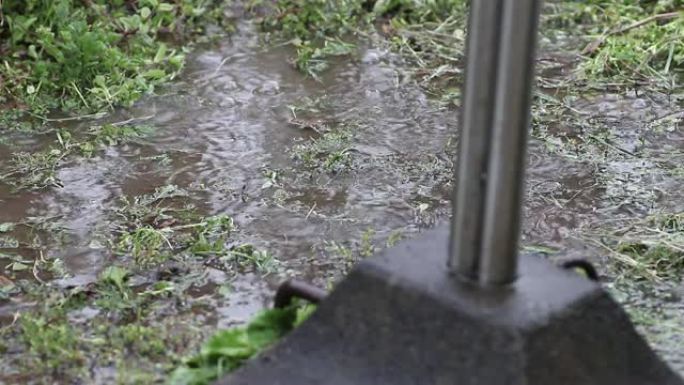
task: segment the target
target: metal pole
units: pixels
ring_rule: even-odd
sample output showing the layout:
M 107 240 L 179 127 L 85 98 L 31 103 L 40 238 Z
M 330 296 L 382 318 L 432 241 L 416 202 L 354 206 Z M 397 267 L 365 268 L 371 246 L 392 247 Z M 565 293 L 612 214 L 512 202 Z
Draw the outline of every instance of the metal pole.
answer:
M 452 199 L 452 217 L 449 265 L 451 270 L 470 279 L 477 280 L 478 276 L 482 218 L 484 206 L 485 186 L 485 178 L 494 105 L 500 33 L 502 0 L 476 0 L 471 2 L 467 46 L 466 76 L 460 125 L 459 152 L 455 179 L 457 184 Z
M 537 31 L 541 0 L 509 0 L 504 2 L 502 17 L 501 42 L 498 64 L 497 88 L 489 158 L 481 251 L 480 283 L 487 285 L 503 285 L 515 280 L 517 273 L 518 247 L 520 228 L 520 216 L 524 182 L 524 177 L 532 85 L 534 81 L 534 61 Z

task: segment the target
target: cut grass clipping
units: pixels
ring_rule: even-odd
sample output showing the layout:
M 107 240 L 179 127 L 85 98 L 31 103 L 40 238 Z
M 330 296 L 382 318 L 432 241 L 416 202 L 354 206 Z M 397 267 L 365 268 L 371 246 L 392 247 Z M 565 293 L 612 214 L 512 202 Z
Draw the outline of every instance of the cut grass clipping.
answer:
M 416 65 L 419 77 L 427 81 L 456 79 L 460 74 L 460 61 L 462 60 L 468 2 L 464 0 L 383 0 L 366 2 L 345 0 L 278 0 L 271 3 L 271 10 L 261 23 L 262 29 L 277 39 L 292 44 L 298 52 L 294 62 L 299 70 L 314 77 L 327 68 L 329 57 L 354 53 L 354 46 L 349 43 L 349 36 L 359 31 L 366 32 L 374 24 L 410 62 Z M 594 85 L 609 83 L 632 86 L 636 83 L 649 83 L 670 87 L 679 83 L 684 67 L 684 3 L 680 0 L 645 1 L 641 0 L 585 0 L 581 1 L 549 2 L 544 11 L 543 33 L 572 32 L 574 36 L 587 36 L 586 41 L 579 41 L 576 49 L 585 57 L 580 66 L 580 79 Z
M 595 232 L 590 232 L 582 239 L 599 247 L 608 252 L 614 264 L 613 265 L 618 283 L 641 282 L 651 282 L 655 281 L 677 283 L 681 282 L 684 271 L 684 212 L 670 214 L 659 214 L 650 216 L 644 219 L 627 220 L 620 226 L 607 230 Z
M 311 305 L 299 305 L 295 304 L 286 308 L 265 310 L 254 318 L 247 326 L 238 327 L 218 332 L 204 345 L 196 356 L 186 360 L 184 364 L 173 372 L 169 384 L 174 385 L 207 385 L 217 378 L 238 368 L 246 361 L 270 346 L 283 336 L 303 322 L 316 308 Z
M 21 152 L 13 153 L 7 163 L 3 164 L 0 173 L 0 182 L 9 184 L 16 190 L 37 190 L 52 187 L 61 187 L 62 185 L 57 175 L 57 171 L 60 165 L 70 159 L 78 156 L 85 157 L 91 157 L 104 148 L 140 140 L 144 136 L 151 132 L 152 128 L 148 126 L 133 126 L 117 124 L 107 124 L 107 125 L 91 127 L 85 136 L 81 134 L 81 139 L 75 139 L 71 132 L 64 129 L 55 132 L 55 140 L 53 145 L 41 151 L 35 152 Z
M 556 11 L 546 17 L 548 27 L 555 29 L 575 29 L 591 38 L 580 52 L 586 58 L 580 66 L 585 79 L 590 82 L 600 80 L 621 84 L 654 83 L 669 87 L 675 85 L 684 73 L 684 2 L 677 0 L 643 1 L 636 0 L 590 0 L 586 1 L 559 2 L 552 4 Z
M 681 281 L 682 274 L 684 274 L 684 213 L 652 216 L 637 226 L 633 226 L 625 231 L 616 248 L 620 270 L 622 274 L 638 280 L 649 279 L 665 280 L 675 282 Z

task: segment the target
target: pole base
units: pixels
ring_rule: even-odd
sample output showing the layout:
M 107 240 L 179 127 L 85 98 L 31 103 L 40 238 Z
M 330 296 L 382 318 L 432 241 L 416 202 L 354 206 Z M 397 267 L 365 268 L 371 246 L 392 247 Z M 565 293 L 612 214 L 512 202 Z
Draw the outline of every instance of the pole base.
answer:
M 308 320 L 274 347 L 216 384 L 223 385 L 271 384 L 276 385 L 499 385 L 614 385 L 684 385 L 683 381 L 659 359 L 635 330 L 623 310 L 596 284 L 572 272 L 561 270 L 536 255 L 521 256 L 520 277 L 511 287 L 482 289 L 453 278 L 446 267 L 448 231 L 442 228 L 424 234 L 418 239 L 403 243 L 379 256 L 362 262 L 328 297 Z

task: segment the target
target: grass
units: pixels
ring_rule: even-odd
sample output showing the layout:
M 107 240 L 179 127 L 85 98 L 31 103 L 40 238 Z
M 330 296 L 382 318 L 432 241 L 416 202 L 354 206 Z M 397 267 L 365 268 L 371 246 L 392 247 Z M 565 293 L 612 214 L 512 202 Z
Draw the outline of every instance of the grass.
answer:
M 136 264 L 140 266 L 146 266 L 159 264 L 167 260 L 173 250 L 173 246 L 168 238 L 171 235 L 166 231 L 153 228 L 149 226 L 145 226 L 124 234 L 119 241 L 117 249 L 122 253 L 130 253 L 133 257 Z
M 103 271 L 100 276 L 100 282 L 107 285 L 111 285 L 115 288 L 121 293 L 125 293 L 127 287 L 126 283 L 130 275 L 130 272 L 124 268 L 116 266 L 110 266 Z
M 53 285 L 22 278 L 33 271 L 46 278 L 57 260 L 46 256 L 44 261 L 1 255 L 4 271 L 0 285 L 0 300 L 22 301 L 41 304 L 33 308 L 20 309 L 15 322 L 0 328 L 1 349 L 9 353 L 3 356 L 3 374 L 0 379 L 30 384 L 50 382 L 57 378 L 66 382 L 95 381 L 85 367 L 116 367 L 113 377 L 102 380 L 121 384 L 164 383 L 172 370 L 181 363 L 181 359 L 196 350 L 208 331 L 204 317 L 210 316 L 219 299 L 233 294 L 222 291 L 196 298 L 193 292 L 207 284 L 205 276 L 208 265 L 231 274 L 249 271 L 264 275 L 276 271 L 278 264 L 273 255 L 246 243 L 238 242 L 238 231 L 232 218 L 227 215 L 201 216 L 187 203 L 188 193 L 177 186 L 170 185 L 157 188 L 152 193 L 121 199 L 117 208 L 111 210 L 108 227 L 101 229 L 102 247 L 108 249 L 111 260 L 93 283 L 73 287 Z M 22 233 L 17 228 L 53 229 L 49 218 L 35 218 L 29 221 L 0 223 L 0 234 L 9 237 Z M 8 274 L 8 262 L 24 270 Z M 16 240 L 11 246 L 24 247 L 24 241 Z
M 24 383 L 37 383 L 48 382 L 58 378 L 68 381 L 90 378 L 86 368 L 93 363 L 101 364 L 107 362 L 129 367 L 131 372 L 146 371 L 150 383 L 156 383 L 165 377 L 164 373 L 175 366 L 176 353 L 184 343 L 182 339 L 187 337 L 186 333 L 172 333 L 164 323 L 156 320 L 155 309 L 167 299 L 150 289 L 140 292 L 133 291 L 127 279 L 130 273 L 120 267 L 112 267 L 102 273 L 94 289 L 79 288 L 64 292 L 48 292 L 44 289 L 37 289 L 32 295 L 40 296 L 43 303 L 37 309 L 21 312 L 16 323 L 0 330 L 4 340 L 13 347 L 15 353 L 5 357 L 8 361 L 16 359 L 16 350 L 25 349 L 20 362 L 14 362 L 12 378 L 24 378 Z M 69 317 L 85 307 L 98 310 L 94 319 L 85 321 Z M 120 380 L 128 378 L 130 371 L 117 373 Z
M 367 258 L 372 256 L 376 252 L 376 248 L 373 243 L 373 238 L 375 235 L 375 229 L 369 228 L 362 233 L 360 244 L 360 253 L 361 257 Z
M 546 27 L 552 30 L 562 31 L 573 28 L 586 35 L 587 39 L 579 51 L 585 57 L 579 67 L 579 80 L 586 82 L 595 87 L 601 87 L 607 83 L 629 86 L 636 84 L 655 85 L 667 88 L 680 87 L 684 57 L 684 46 L 679 37 L 684 33 L 684 13 L 681 12 L 683 3 L 679 0 L 651 1 L 626 0 L 620 2 L 605 0 L 590 0 L 586 1 L 564 2 L 553 5 L 553 11 L 546 16 Z
M 200 255 L 224 254 L 226 250 L 225 244 L 227 240 L 226 238 L 235 227 L 231 217 L 223 215 L 211 217 L 206 219 L 195 228 L 195 233 L 194 238 L 191 242 L 190 250 L 193 254 Z
M 458 94 L 462 75 L 462 66 L 465 44 L 465 30 L 467 11 L 467 2 L 462 0 L 400 0 L 398 1 L 381 1 L 376 3 L 375 12 L 379 19 L 380 31 L 386 36 L 393 50 L 401 54 L 414 68 L 414 74 L 422 86 L 432 94 L 444 99 L 449 99 Z
M 295 145 L 291 151 L 294 158 L 306 167 L 313 170 L 331 173 L 338 173 L 351 168 L 352 155 L 351 142 L 352 134 L 349 128 L 345 127 L 340 127 L 324 133 L 320 137 Z
M 18 110 L 30 110 L 33 114 L 44 115 L 53 109 L 61 109 L 69 113 L 76 111 L 98 111 L 123 105 L 128 106 L 146 93 L 152 92 L 156 86 L 174 78 L 182 68 L 185 55 L 175 42 L 186 42 L 200 34 L 208 24 L 231 25 L 222 13 L 228 2 L 209 0 L 190 0 L 172 1 L 158 0 L 122 1 L 87 0 L 83 2 L 71 0 L 2 0 L 3 22 L 0 26 L 0 49 L 3 59 L 0 63 L 0 103 Z
M 42 189 L 50 187 L 62 187 L 56 175 L 56 170 L 58 166 L 68 154 L 57 148 L 49 149 L 51 150 L 35 153 L 23 152 L 13 153 L 2 175 L 0 175 L 0 181 L 10 184 L 17 190 L 31 190 Z
M 338 39 L 325 39 L 322 46 L 317 46 L 309 41 L 305 41 L 300 43 L 295 44 L 297 55 L 295 61 L 296 68 L 314 78 L 318 79 L 318 75 L 329 67 L 329 59 L 336 56 L 345 56 L 351 54 L 356 48 L 354 44 L 344 42 Z
M 458 92 L 465 41 L 467 2 L 462 0 L 400 0 L 376 1 L 372 7 L 364 6 L 362 2 L 306 0 L 281 0 L 274 3 L 272 11 L 261 21 L 262 29 L 281 40 L 288 41 L 297 49 L 296 67 L 306 73 L 315 77 L 327 68 L 327 58 L 340 54 L 347 55 L 354 51 L 353 46 L 341 39 L 355 32 L 367 33 L 373 22 L 396 50 L 416 67 L 416 74 L 428 89 L 450 99 Z M 550 35 L 580 30 L 585 36 L 575 49 L 584 56 L 574 79 L 595 88 L 607 83 L 629 86 L 645 82 L 678 88 L 684 66 L 684 44 L 679 37 L 684 33 L 684 14 L 680 0 L 647 2 L 632 0 L 618 2 L 607 0 L 588 0 L 548 4 L 545 11 L 543 32 Z
M 151 128 L 147 126 L 139 126 L 120 124 L 109 124 L 105 125 L 92 127 L 82 139 L 75 139 L 73 134 L 66 130 L 60 130 L 54 133 L 54 141 L 52 145 L 42 151 L 32 152 L 17 152 L 12 154 L 0 176 L 0 181 L 13 186 L 15 190 L 37 190 L 62 186 L 57 174 L 59 167 L 69 160 L 79 157 L 91 157 L 108 147 L 136 141 L 151 132 Z
M 293 61 L 298 69 L 315 78 L 329 66 L 329 58 L 336 56 L 349 55 L 355 52 L 355 45 L 350 43 L 349 38 L 356 34 L 366 34 L 374 22 L 380 24 L 382 29 L 392 40 L 395 46 L 401 51 L 411 52 L 419 65 L 423 66 L 429 63 L 447 74 L 454 70 L 443 67 L 444 63 L 454 64 L 460 60 L 462 44 L 454 44 L 453 37 L 463 37 L 463 22 L 466 2 L 462 0 L 400 0 L 369 2 L 345 0 L 326 1 L 320 0 L 278 0 L 271 7 L 261 22 L 261 28 L 276 40 L 289 42 L 296 50 L 297 55 Z M 433 32 L 432 35 L 425 34 L 425 30 Z
M 150 225 L 156 228 L 163 227 L 174 224 L 178 220 L 174 217 L 185 217 L 191 215 L 185 207 L 172 206 L 169 202 L 181 201 L 189 196 L 187 191 L 175 185 L 164 185 L 166 186 L 157 187 L 152 193 L 131 197 L 124 196 L 120 198 L 119 205 L 114 211 L 115 221 L 119 226 L 116 230 L 122 233 L 128 232 L 129 230 L 142 227 L 146 225 Z
M 640 221 L 630 223 L 629 226 L 615 232 L 621 234 L 614 249 L 617 256 L 617 267 L 620 274 L 627 277 L 631 280 L 651 280 L 655 279 L 679 282 L 684 274 L 684 213 L 654 215 Z
M 200 217 L 196 215 L 193 208 L 183 204 L 183 199 L 187 197 L 187 192 L 173 185 L 168 185 L 156 189 L 153 193 L 121 200 L 122 206 L 116 210 L 116 216 L 121 220 L 114 230 L 119 233 L 114 247 L 121 256 L 130 256 L 139 267 L 157 266 L 171 259 L 195 258 L 209 262 L 229 271 L 236 269 L 242 270 L 249 269 L 265 274 L 274 272 L 279 262 L 267 251 L 259 250 L 250 244 L 232 244 L 230 237 L 236 229 L 233 219 L 227 215 L 221 214 L 213 216 Z
M 625 218 L 617 221 L 609 226 L 605 225 L 598 228 L 590 228 L 582 230 L 579 238 L 589 244 L 597 247 L 606 254 L 609 262 L 607 267 L 619 287 L 643 283 L 651 286 L 679 284 L 684 274 L 684 213 L 660 213 L 641 218 Z
M 654 241 L 640 239 L 634 241 L 622 242 L 616 247 L 616 252 L 628 257 L 627 262 L 621 262 L 625 271 L 629 274 L 636 274 L 639 278 L 653 276 L 661 279 L 665 278 L 678 280 L 684 270 L 684 252 L 680 247 L 675 246 L 664 240 Z
M 278 32 L 281 37 L 288 39 L 294 39 L 309 40 L 342 35 L 352 32 L 357 29 L 360 18 L 366 11 L 362 6 L 362 2 L 350 0 L 336 0 L 332 1 L 318 0 L 276 0 L 267 15 L 261 22 L 262 29 L 266 31 Z
M 269 6 L 265 16 L 260 22 L 262 30 L 270 34 L 271 40 L 288 42 L 296 49 L 297 55 L 294 61 L 296 67 L 305 73 L 317 78 L 318 74 L 328 67 L 328 59 L 333 56 L 350 55 L 354 49 L 354 45 L 343 40 L 370 20 L 367 10 L 363 8 L 363 2 L 351 0 L 277 0 Z
M 59 371 L 59 368 L 77 366 L 83 363 L 83 359 L 82 353 L 79 349 L 79 340 L 76 332 L 65 319 L 61 318 L 57 319 L 48 319 L 44 317 L 25 315 L 20 319 L 20 325 L 22 336 L 30 354 L 30 363 L 43 371 Z
M 243 244 L 231 248 L 227 254 L 221 260 L 234 264 L 244 269 L 248 269 L 252 268 L 257 271 L 266 274 L 272 273 L 275 271 L 278 264 L 277 260 L 268 251 L 260 250 L 256 250 L 252 244 Z

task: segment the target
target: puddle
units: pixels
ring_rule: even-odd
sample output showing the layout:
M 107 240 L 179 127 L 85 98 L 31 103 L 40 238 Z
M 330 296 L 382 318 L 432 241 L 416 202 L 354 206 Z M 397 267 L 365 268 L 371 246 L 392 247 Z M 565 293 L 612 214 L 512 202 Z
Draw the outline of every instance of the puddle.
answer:
M 243 23 L 231 41 L 201 48 L 188 63 L 184 76 L 156 97 L 148 98 L 107 118 L 109 122 L 137 119 L 156 128 L 143 142 L 110 148 L 92 158 L 72 160 L 56 173 L 64 187 L 37 192 L 12 193 L 8 186 L 0 185 L 0 222 L 19 222 L 28 217 L 46 217 L 63 229 L 58 240 L 46 238 L 41 248 L 47 257 L 60 257 L 69 276 L 50 283 L 59 287 L 87 285 L 117 257 L 99 243 L 99 232 L 105 232 L 120 198 L 152 193 L 157 188 L 171 183 L 184 189 L 202 214 L 228 214 L 235 219 L 241 239 L 271 252 L 282 265 L 277 275 L 250 274 L 230 276 L 210 271 L 189 293 L 197 300 L 195 323 L 212 329 L 242 322 L 269 303 L 276 284 L 286 276 L 299 276 L 323 286 L 340 277 L 348 261 L 323 250 L 333 242 L 347 245 L 372 228 L 378 246 L 396 230 L 407 236 L 446 218 L 449 212 L 453 151 L 458 113 L 434 103 L 412 82 L 397 56 L 378 48 L 367 48 L 357 57 L 337 61 L 318 81 L 303 76 L 288 62 L 292 52 L 282 48 L 264 50 L 252 28 Z M 543 142 L 535 139 L 531 144 L 523 242 L 567 249 L 569 234 L 581 227 L 620 213 L 633 215 L 683 202 L 681 183 L 666 175 L 650 175 L 647 160 L 626 154 L 618 162 L 575 159 L 548 151 Z M 641 131 L 642 126 L 673 109 L 666 101 L 635 97 L 609 96 L 580 102 L 573 107 L 599 117 L 614 145 L 632 153 L 684 149 L 681 125 L 658 133 Z M 309 178 L 292 156 L 291 149 L 297 144 L 318 136 L 292 123 L 293 107 L 310 102 L 319 112 L 294 110 L 297 118 L 350 123 L 353 128 L 350 150 L 354 152 L 354 166 L 350 172 Z M 8 144 L 0 145 L 0 162 L 7 162 L 9 151 L 34 150 L 47 144 L 17 133 Z M 643 193 L 648 205 L 616 204 L 619 198 Z M 22 304 L 0 302 L 0 319 L 4 321 Z M 643 179 L 627 181 L 639 191 L 620 191 L 620 176 Z M 269 170 L 281 171 L 285 179 L 272 184 L 264 173 Z M 86 309 L 72 316 L 83 320 L 95 317 L 92 309 Z M 75 131 L 87 129 L 93 122 L 69 124 Z M 231 289 L 217 295 L 217 289 L 227 283 Z M 31 237 L 27 231 L 17 235 L 24 240 Z M 3 268 L 9 261 L 0 256 Z

